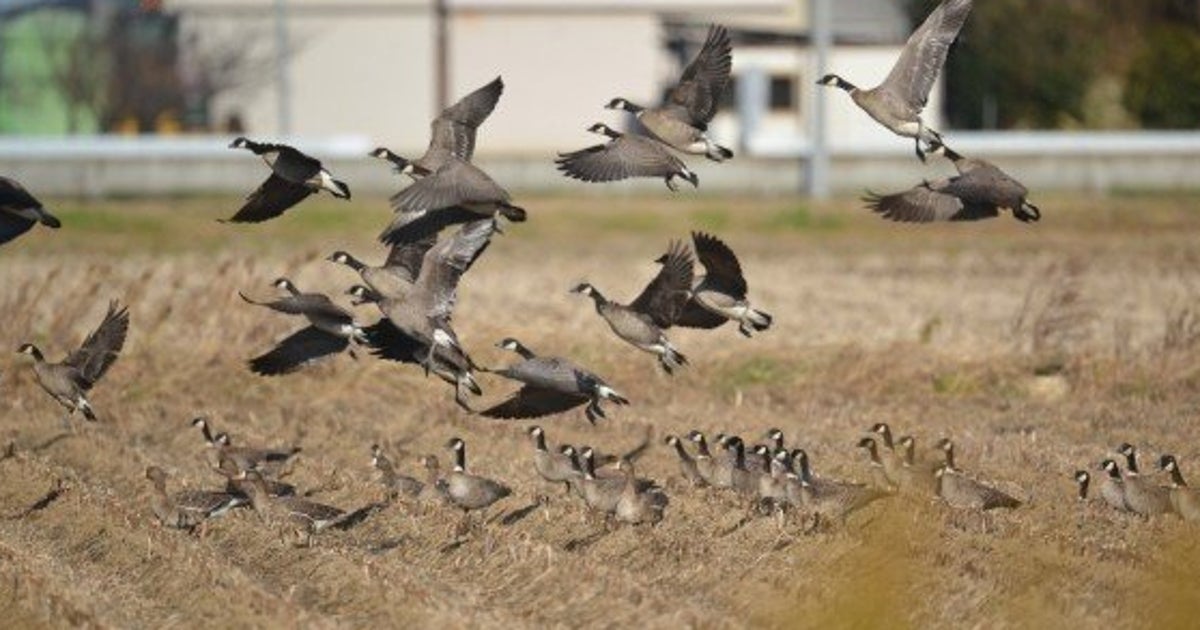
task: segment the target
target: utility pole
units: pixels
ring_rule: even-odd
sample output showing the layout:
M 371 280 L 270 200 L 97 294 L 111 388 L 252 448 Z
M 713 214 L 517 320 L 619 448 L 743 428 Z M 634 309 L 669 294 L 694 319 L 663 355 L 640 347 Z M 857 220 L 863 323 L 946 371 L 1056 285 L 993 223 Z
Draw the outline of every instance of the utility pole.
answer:
M 435 40 L 435 112 L 440 112 L 447 107 L 449 96 L 449 37 L 448 33 L 449 25 L 449 9 L 447 0 L 434 0 Z
M 275 49 L 277 105 L 277 134 L 282 137 L 290 136 L 293 131 L 292 97 L 289 71 L 290 53 L 287 0 L 274 0 L 275 18 Z
M 826 139 L 827 115 L 826 111 L 825 88 L 815 85 L 815 81 L 827 73 L 829 51 L 832 47 L 833 40 L 832 25 L 832 11 L 829 0 L 808 0 L 809 7 L 810 55 L 810 71 L 809 80 L 814 84 L 810 86 L 813 95 L 809 125 L 810 149 L 807 164 L 807 182 L 808 194 L 815 199 L 826 199 L 829 195 L 829 150 Z

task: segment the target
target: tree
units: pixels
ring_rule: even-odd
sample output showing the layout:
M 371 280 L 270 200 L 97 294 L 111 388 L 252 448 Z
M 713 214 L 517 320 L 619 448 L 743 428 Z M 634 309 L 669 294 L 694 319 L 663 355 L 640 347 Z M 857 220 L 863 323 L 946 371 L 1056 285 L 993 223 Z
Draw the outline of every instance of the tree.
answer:
M 1131 64 L 1124 93 L 1124 103 L 1128 110 L 1139 119 L 1144 127 L 1196 129 L 1200 124 L 1200 39 L 1195 28 L 1164 24 L 1154 29 Z

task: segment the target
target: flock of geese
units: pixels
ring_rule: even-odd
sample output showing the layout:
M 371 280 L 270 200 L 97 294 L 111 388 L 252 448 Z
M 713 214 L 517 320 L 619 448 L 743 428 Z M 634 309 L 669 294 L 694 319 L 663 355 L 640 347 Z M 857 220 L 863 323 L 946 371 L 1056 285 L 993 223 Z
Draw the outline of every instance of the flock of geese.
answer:
M 268 377 L 293 373 L 314 362 L 361 349 L 384 360 L 410 364 L 453 387 L 455 401 L 466 410 L 488 418 L 511 419 L 550 416 L 582 407 L 589 423 L 606 417 L 605 404 L 623 406 L 631 403 L 601 376 L 567 358 L 539 354 L 513 337 L 496 344 L 517 357 L 505 368 L 487 368 L 476 364 L 452 327 L 458 282 L 486 250 L 505 222 L 520 223 L 529 217 L 504 188 L 471 161 L 478 129 L 496 107 L 505 86 L 499 77 L 444 110 L 434 120 L 426 153 L 412 160 L 381 147 L 370 153 L 413 181 L 389 199 L 395 215 L 378 237 L 390 249 L 382 265 L 370 265 L 346 251 L 335 251 L 326 260 L 350 268 L 360 281 L 345 291 L 357 306 L 372 304 L 379 317 L 369 324 L 322 292 L 305 292 L 282 276 L 271 284 L 279 294 L 262 299 L 239 293 L 247 303 L 303 320 L 303 326 L 249 362 L 249 370 Z M 1022 501 L 958 469 L 951 440 L 938 441 L 932 455 L 918 456 L 912 436 L 893 441 L 890 427 L 880 423 L 856 444 L 864 450 L 869 482 L 832 480 L 814 473 L 805 450 L 787 447 L 779 430 L 768 432 L 769 443 L 749 445 L 738 435 L 716 435 L 714 449 L 700 431 L 665 439 L 678 456 L 681 477 L 691 484 L 728 492 L 759 512 L 797 513 L 835 522 L 875 500 L 898 494 L 936 497 L 955 508 L 982 510 L 1019 507 Z M 915 140 L 917 157 L 943 156 L 955 166 L 958 176 L 926 181 L 906 191 L 866 197 L 869 208 L 890 220 L 920 222 L 974 220 L 997 216 L 1003 208 L 1025 223 L 1041 218 L 1023 186 L 991 163 L 957 154 L 920 118 L 931 88 L 971 8 L 971 0 L 944 0 L 912 35 L 887 79 L 873 89 L 861 89 L 832 73 L 818 82 L 847 91 L 855 104 L 890 131 Z M 644 107 L 618 96 L 605 107 L 630 113 L 638 130 L 624 134 L 600 122 L 589 128 L 607 141 L 557 156 L 556 165 L 565 176 L 588 182 L 608 182 L 637 177 L 662 178 L 673 192 L 678 178 L 698 187 L 699 178 L 678 155 L 702 155 L 718 164 L 734 156 L 706 133 L 729 82 L 733 47 L 725 27 L 712 26 L 700 51 L 658 107 Z M 752 305 L 742 268 L 733 250 L 716 236 L 694 231 L 690 244 L 674 240 L 659 259 L 659 273 L 628 303 L 613 301 L 586 281 L 570 290 L 591 299 L 598 314 L 620 340 L 653 356 L 668 375 L 689 362 L 666 335 L 671 327 L 714 329 L 732 321 L 746 338 L 770 328 L 773 317 Z M 241 504 L 286 516 L 306 539 L 328 526 L 345 526 L 379 506 L 351 512 L 311 501 L 282 480 L 299 450 L 235 446 L 226 432 L 213 435 L 206 419 L 196 419 L 217 470 L 227 481 L 223 490 L 167 492 L 165 471 L 153 466 L 145 472 L 154 487 L 152 510 L 164 525 L 192 529 Z M 531 427 L 533 470 L 607 518 L 630 524 L 659 523 L 669 502 L 662 485 L 636 475 L 634 463 L 646 444 L 622 456 L 602 455 L 590 446 L 548 446 L 543 428 Z M 37 383 L 66 410 L 64 424 L 78 411 L 90 422 L 99 418 L 87 396 L 120 354 L 130 326 L 127 309 L 113 301 L 98 328 L 60 362 L 48 362 L 36 346 L 24 343 L 18 351 L 31 356 Z M 348 200 L 352 192 L 316 159 L 290 146 L 238 138 L 229 146 L 259 155 L 271 173 L 226 222 L 251 223 L 273 219 L 320 190 Z M 390 499 L 451 506 L 469 515 L 513 494 L 507 484 L 468 472 L 465 441 L 457 437 L 446 443 L 455 464 L 443 473 L 435 455 L 422 459 L 423 475 L 404 476 L 377 445 L 370 450 Z M 1123 475 L 1114 461 L 1105 461 L 1101 497 L 1116 509 L 1148 515 L 1171 512 L 1196 521 L 1197 495 L 1186 487 L 1174 457 L 1163 456 L 1161 463 L 1174 485 L 1161 488 L 1139 477 L 1132 445 L 1122 446 L 1129 466 Z M 39 223 L 57 229 L 61 223 L 16 181 L 0 177 L 0 243 L 10 241 Z M 475 376 L 484 371 L 521 384 L 507 399 L 487 409 L 473 409 L 469 399 L 483 392 Z M 1086 498 L 1090 476 L 1079 472 L 1080 496 Z M 705 275 L 696 276 L 697 259 Z

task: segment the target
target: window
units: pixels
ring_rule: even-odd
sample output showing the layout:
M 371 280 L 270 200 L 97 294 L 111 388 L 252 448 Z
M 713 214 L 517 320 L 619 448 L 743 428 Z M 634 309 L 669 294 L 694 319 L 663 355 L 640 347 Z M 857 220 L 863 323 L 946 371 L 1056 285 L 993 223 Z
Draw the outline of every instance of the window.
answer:
M 793 77 L 784 75 L 772 75 L 769 82 L 769 109 L 773 112 L 792 112 L 796 110 L 797 101 L 796 94 L 796 82 Z

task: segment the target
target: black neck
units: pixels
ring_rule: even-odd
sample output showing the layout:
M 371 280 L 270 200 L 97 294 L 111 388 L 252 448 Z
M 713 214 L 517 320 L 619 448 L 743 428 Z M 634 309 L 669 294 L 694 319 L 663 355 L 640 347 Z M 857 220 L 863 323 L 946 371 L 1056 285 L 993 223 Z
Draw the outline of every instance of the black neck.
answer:
M 30 351 L 29 351 L 34 360 L 38 362 L 44 362 L 44 357 L 41 351 L 36 346 L 31 346 Z
M 875 442 L 872 440 L 865 445 L 870 457 L 871 463 L 882 465 L 882 462 L 879 455 Z
M 585 469 L 585 473 L 588 478 L 595 478 L 595 469 L 594 454 L 589 451 L 583 458 L 583 462 Z
M 945 449 L 945 463 L 947 470 L 956 470 L 954 459 L 954 450 L 953 445 L 948 445 Z
M 799 473 L 802 481 L 811 484 L 812 479 L 807 452 L 801 451 L 798 455 L 796 465 L 799 465 Z
M 689 453 L 685 449 L 681 440 L 675 440 L 673 445 L 677 453 L 681 460 L 685 461 L 689 461 L 692 459 Z
M 894 445 L 892 435 L 890 428 L 885 426 L 881 428 L 878 432 L 882 439 L 885 446 L 890 450 L 894 450 Z
M 535 443 L 536 449 L 540 451 L 546 452 L 548 451 L 544 435 L 545 434 L 539 431 L 535 435 Z
M 532 351 L 522 344 L 518 342 L 515 342 L 515 346 L 513 350 L 524 359 L 529 360 L 536 358 L 536 355 Z
M 1136 459 L 1136 451 L 1131 450 L 1126 454 L 1127 464 L 1127 470 L 1128 474 L 1136 475 L 1139 474 Z
M 465 445 L 463 445 L 455 449 L 455 468 L 460 471 L 465 471 L 466 467 Z
M 1172 484 L 1177 487 L 1187 487 L 1187 484 L 1177 464 L 1171 467 L 1169 472 L 1171 477 Z
M 698 435 L 699 439 L 696 441 L 698 452 L 701 456 L 707 457 L 711 458 L 711 454 L 708 447 L 707 441 L 703 435 Z

